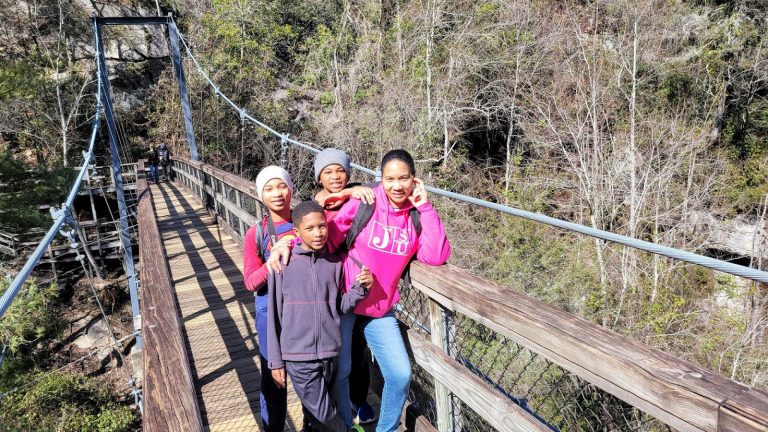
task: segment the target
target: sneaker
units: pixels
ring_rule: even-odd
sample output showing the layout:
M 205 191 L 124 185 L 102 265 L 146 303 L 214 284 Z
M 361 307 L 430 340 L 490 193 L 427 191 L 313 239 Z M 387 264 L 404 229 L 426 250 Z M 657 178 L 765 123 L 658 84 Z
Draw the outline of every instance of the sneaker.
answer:
M 359 425 L 355 424 L 348 430 L 351 432 L 365 432 L 365 430 Z
M 362 402 L 364 403 L 356 407 L 355 412 L 356 414 L 353 420 L 354 424 L 368 424 L 373 422 L 377 419 L 375 413 L 373 409 L 367 402 Z

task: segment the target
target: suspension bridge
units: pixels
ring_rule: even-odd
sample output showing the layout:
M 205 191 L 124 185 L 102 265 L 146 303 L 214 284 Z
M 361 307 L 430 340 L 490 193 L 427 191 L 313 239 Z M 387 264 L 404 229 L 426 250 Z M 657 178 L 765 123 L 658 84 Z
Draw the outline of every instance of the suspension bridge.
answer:
M 259 378 L 252 298 L 242 284 L 242 242 L 246 229 L 261 218 L 262 211 L 253 182 L 199 161 L 181 53 L 182 49 L 205 81 L 242 121 L 256 125 L 280 141 L 284 156 L 289 146 L 315 154 L 320 150 L 274 130 L 239 107 L 211 80 L 170 17 L 93 18 L 97 98 L 89 145 L 67 200 L 51 212 L 54 222 L 0 300 L 1 319 L 55 237 L 64 235 L 90 281 L 94 275 L 93 263 L 83 258 L 82 230 L 73 212 L 74 197 L 86 188 L 99 130 L 103 121 L 107 128 L 118 213 L 120 248 L 130 293 L 135 336 L 143 357 L 143 380 L 138 382 L 137 371 L 126 372 L 147 431 L 259 430 Z M 411 273 L 412 285 L 401 287 L 402 298 L 397 308 L 413 358 L 414 376 L 402 428 L 420 431 L 470 431 L 491 428 L 501 431 L 618 430 L 768 431 L 768 395 L 517 292 L 502 287 L 453 266 L 432 267 L 416 264 Z M 166 25 L 180 96 L 190 157 L 174 157 L 171 164 L 175 181 L 156 185 L 147 183 L 143 161 L 122 161 L 103 49 L 102 27 L 116 25 Z M 451 202 L 481 207 L 757 282 L 768 283 L 766 272 L 431 187 L 430 192 Z M 136 162 L 135 206 L 125 199 L 124 164 Z M 301 408 L 294 394 L 290 394 L 288 430 L 301 429 Z M 380 380 L 373 379 L 371 399 L 375 406 Z M 362 175 L 376 177 L 378 172 L 354 164 Z M 130 244 L 138 242 L 138 267 Z M 137 220 L 137 232 L 130 230 L 130 219 Z M 122 341 L 112 337 L 117 352 Z

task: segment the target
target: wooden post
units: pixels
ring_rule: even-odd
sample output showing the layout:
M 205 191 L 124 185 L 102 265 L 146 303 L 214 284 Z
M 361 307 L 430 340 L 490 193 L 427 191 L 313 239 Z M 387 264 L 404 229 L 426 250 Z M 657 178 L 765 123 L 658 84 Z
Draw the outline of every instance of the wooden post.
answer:
M 436 302 L 430 299 L 429 302 L 429 309 L 431 336 L 431 342 L 439 348 L 442 352 L 449 353 L 449 349 L 447 337 L 445 314 L 443 307 Z M 439 432 L 448 432 L 453 430 L 453 425 L 451 411 L 452 411 L 449 390 L 442 384 L 435 379 L 435 396 L 437 423 Z
M 77 233 L 80 238 L 81 243 L 83 247 L 84 252 L 98 279 L 103 280 L 103 275 L 100 268 L 96 263 L 89 246 L 88 243 L 85 231 L 78 223 L 75 223 Z M 99 227 L 96 227 L 97 232 Z M 102 250 L 99 250 L 100 255 Z
M 54 282 L 58 284 L 58 280 L 56 268 L 55 259 L 53 249 L 52 250 L 50 243 L 47 248 L 48 253 L 51 261 L 51 269 L 53 274 L 53 278 Z
M 99 225 L 98 220 L 93 193 L 91 177 L 90 173 L 90 169 L 86 169 L 86 174 L 85 178 L 88 192 L 94 225 L 95 230 L 96 232 L 97 242 L 99 253 L 99 264 L 98 273 L 104 268 L 104 254 L 102 250 L 101 241 L 99 231 Z M 81 237 L 85 238 L 84 233 Z
M 235 194 L 237 205 L 239 208 L 243 209 L 242 193 L 239 189 L 235 189 Z M 245 228 L 243 219 L 240 217 L 238 217 L 240 234 L 244 237 L 245 235 Z

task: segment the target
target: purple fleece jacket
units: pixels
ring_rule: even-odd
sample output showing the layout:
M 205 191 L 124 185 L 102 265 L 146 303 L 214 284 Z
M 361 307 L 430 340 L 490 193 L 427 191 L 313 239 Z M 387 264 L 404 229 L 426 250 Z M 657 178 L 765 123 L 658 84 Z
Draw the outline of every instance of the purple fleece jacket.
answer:
M 308 251 L 298 244 L 293 247 L 291 260 L 281 273 L 270 273 L 268 280 L 268 292 L 269 298 L 267 332 L 268 364 L 270 369 L 284 368 L 284 361 L 308 361 L 336 357 L 339 353 L 341 345 L 340 326 L 340 313 L 349 313 L 366 294 L 362 286 L 356 284 L 346 293 L 342 292 L 343 257 L 330 253 L 325 249 L 318 251 Z

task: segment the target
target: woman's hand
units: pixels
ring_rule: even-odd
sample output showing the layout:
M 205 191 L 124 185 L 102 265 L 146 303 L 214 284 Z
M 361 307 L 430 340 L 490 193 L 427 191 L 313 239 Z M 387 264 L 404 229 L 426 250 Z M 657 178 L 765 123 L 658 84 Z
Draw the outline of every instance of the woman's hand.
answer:
M 373 283 L 373 275 L 367 267 L 363 266 L 360 273 L 356 277 L 356 281 L 363 287 L 365 291 L 369 290 Z
M 285 372 L 285 368 L 279 368 L 277 369 L 272 369 L 271 371 L 271 375 L 273 380 L 279 389 L 280 388 L 285 388 L 286 386 Z
M 269 271 L 272 272 L 281 273 L 283 266 L 288 264 L 291 255 L 290 248 L 286 245 L 280 245 L 280 242 L 277 242 L 270 252 L 270 256 L 266 263 Z
M 408 200 L 417 208 L 424 204 L 428 202 L 428 194 L 424 183 L 421 179 L 414 177 L 413 181 L 414 183 L 414 188 L 410 196 L 408 196 Z

